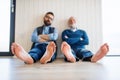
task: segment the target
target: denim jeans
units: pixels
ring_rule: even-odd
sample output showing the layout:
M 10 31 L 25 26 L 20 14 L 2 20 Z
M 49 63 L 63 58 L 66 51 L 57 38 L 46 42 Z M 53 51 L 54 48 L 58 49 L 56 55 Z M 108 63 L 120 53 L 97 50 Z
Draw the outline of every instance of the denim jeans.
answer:
M 76 61 L 79 61 L 81 59 L 83 61 L 91 61 L 91 59 L 93 55 L 94 54 L 90 51 L 86 49 L 81 48 L 77 48 L 75 49 L 71 49 L 72 53 L 76 59 Z M 65 56 L 65 61 L 67 61 L 67 58 Z
M 33 45 L 35 46 L 33 47 L 32 48 L 29 52 L 30 56 L 33 58 L 34 62 L 36 62 L 41 59 L 44 54 L 46 50 L 46 48 L 48 44 L 44 43 L 42 44 Z M 52 57 L 50 62 L 51 62 L 55 60 L 57 55 L 57 50 Z

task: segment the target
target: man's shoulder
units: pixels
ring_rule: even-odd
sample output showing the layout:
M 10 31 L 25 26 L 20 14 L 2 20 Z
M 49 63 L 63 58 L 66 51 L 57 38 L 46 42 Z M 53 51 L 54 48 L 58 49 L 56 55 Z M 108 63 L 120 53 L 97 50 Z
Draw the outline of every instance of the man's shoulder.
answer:
M 53 26 L 50 26 L 50 28 L 55 29 L 57 29 Z
M 61 32 L 63 33 L 67 33 L 71 31 L 70 29 L 66 29 Z
M 37 28 L 43 28 L 44 26 L 43 24 L 42 26 L 38 26 Z M 53 26 L 49 26 L 49 28 L 56 28 Z
M 77 29 L 78 31 L 85 32 L 85 30 L 81 29 Z
M 36 27 L 36 29 L 44 28 L 43 27 L 43 25 L 41 26 Z
M 66 29 L 63 31 L 70 31 L 70 29 Z

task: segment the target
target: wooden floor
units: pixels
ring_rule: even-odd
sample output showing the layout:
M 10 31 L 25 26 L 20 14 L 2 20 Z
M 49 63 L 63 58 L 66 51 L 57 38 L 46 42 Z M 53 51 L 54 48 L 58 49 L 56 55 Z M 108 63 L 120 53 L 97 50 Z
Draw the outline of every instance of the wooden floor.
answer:
M 100 61 L 96 63 L 87 62 L 83 62 L 79 61 L 80 62 L 72 63 L 64 62 L 64 60 L 62 59 L 58 59 L 52 63 L 45 64 L 35 63 L 31 65 L 26 64 L 18 59 L 14 57 L 0 57 L 0 80 L 120 80 L 120 57 L 106 57 L 104 58 Z

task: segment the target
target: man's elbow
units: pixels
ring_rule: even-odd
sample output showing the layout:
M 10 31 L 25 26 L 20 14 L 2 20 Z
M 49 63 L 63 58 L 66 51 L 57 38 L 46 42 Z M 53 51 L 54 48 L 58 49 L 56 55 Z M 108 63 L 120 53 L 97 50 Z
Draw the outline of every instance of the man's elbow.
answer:
M 53 39 L 54 41 L 58 39 L 58 37 L 53 37 Z
M 86 42 L 86 45 L 89 45 L 89 42 Z

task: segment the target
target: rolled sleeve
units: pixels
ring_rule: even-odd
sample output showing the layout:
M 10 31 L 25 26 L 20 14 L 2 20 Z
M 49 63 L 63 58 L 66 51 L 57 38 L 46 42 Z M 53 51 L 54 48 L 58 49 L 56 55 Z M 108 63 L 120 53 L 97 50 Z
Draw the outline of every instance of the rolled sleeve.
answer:
M 31 39 L 32 42 L 39 42 L 40 37 L 39 37 L 37 33 L 37 29 L 35 29 L 32 34 Z

